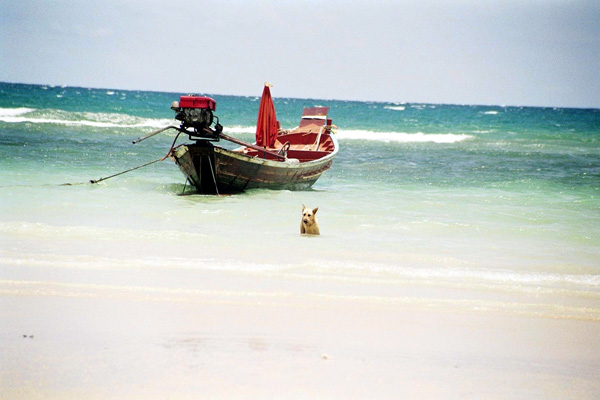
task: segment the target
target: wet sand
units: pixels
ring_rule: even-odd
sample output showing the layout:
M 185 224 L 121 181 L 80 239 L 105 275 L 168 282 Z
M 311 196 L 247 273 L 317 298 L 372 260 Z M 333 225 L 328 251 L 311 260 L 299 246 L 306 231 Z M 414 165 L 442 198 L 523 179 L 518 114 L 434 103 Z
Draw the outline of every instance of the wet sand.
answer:
M 367 297 L 323 295 L 327 282 L 317 292 L 300 282 L 282 290 L 266 285 L 264 277 L 247 277 L 218 272 L 204 273 L 205 287 L 186 291 L 161 290 L 157 280 L 154 290 L 118 285 L 49 284 L 26 281 L 0 285 L 0 398 L 5 399 L 166 399 L 242 399 L 362 399 L 366 398 L 503 399 L 591 399 L 600 397 L 600 322 L 587 320 L 510 315 L 482 310 L 432 308 L 404 301 L 379 303 Z

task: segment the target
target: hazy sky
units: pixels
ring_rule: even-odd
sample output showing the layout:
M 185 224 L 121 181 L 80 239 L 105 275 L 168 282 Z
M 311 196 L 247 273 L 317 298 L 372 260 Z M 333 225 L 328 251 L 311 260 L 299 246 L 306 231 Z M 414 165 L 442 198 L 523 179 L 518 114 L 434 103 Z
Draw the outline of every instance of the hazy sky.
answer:
M 0 0 L 0 81 L 108 88 L 247 95 L 260 95 L 264 81 L 272 82 L 272 94 L 277 97 L 471 104 L 600 107 L 600 1 L 516 0 L 495 1 L 481 0 L 440 1 L 423 0 L 387 1 L 366 0 L 320 1 L 237 1 L 71 0 Z

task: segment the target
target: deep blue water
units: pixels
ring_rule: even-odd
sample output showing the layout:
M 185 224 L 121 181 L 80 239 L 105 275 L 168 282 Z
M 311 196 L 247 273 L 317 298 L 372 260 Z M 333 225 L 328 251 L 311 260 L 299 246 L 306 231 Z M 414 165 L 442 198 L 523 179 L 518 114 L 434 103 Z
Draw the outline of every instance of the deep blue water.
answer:
M 330 105 L 330 116 L 340 129 L 341 152 L 332 174 L 345 181 L 403 184 L 423 183 L 446 186 L 503 186 L 522 183 L 550 182 L 568 187 L 587 187 L 593 194 L 600 176 L 600 109 L 576 109 L 381 103 L 275 98 L 276 109 L 283 128 L 297 125 L 303 106 Z M 174 115 L 169 106 L 180 94 L 170 93 L 41 86 L 1 83 L 0 88 L 0 137 L 4 162 L 25 158 L 32 162 L 39 156 L 54 158 L 58 164 L 79 161 L 77 154 L 86 153 L 85 162 L 94 170 L 101 167 L 106 158 L 120 160 L 124 167 L 130 161 L 141 161 L 162 146 L 168 150 L 168 137 L 132 147 L 129 140 L 168 123 Z M 217 100 L 217 114 L 224 128 L 246 140 L 252 140 L 258 106 L 259 97 L 239 97 L 208 94 Z

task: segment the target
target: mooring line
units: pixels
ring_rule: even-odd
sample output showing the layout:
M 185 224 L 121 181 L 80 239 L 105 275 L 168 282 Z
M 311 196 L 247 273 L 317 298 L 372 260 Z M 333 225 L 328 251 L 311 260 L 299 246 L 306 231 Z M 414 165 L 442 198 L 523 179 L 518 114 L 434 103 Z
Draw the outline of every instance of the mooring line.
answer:
M 211 154 L 207 155 L 208 160 L 212 176 L 215 187 L 216 194 L 219 195 L 220 195 L 219 193 L 218 186 L 214 171 L 212 164 L 211 157 L 210 159 L 210 155 Z
M 162 157 L 162 158 L 155 160 L 149 162 L 120 172 L 109 176 L 108 177 L 104 177 L 97 180 L 90 180 L 89 183 L 95 184 L 114 177 L 133 171 L 152 164 L 158 162 L 162 161 L 167 157 Z M 65 184 L 68 185 L 70 184 Z
M 97 180 L 90 180 L 89 183 L 94 184 L 98 183 L 111 178 L 133 171 L 155 163 L 163 161 L 168 158 L 171 154 L 175 146 L 175 144 L 179 136 L 182 132 L 180 131 L 176 136 L 169 150 L 165 156 L 155 160 L 146 163 L 120 172 L 109 176 L 101 178 Z M 170 128 L 170 127 L 162 129 L 164 130 Z M 70 184 L 63 184 L 66 185 L 72 185 Z M 156 132 L 163 131 L 160 130 Z

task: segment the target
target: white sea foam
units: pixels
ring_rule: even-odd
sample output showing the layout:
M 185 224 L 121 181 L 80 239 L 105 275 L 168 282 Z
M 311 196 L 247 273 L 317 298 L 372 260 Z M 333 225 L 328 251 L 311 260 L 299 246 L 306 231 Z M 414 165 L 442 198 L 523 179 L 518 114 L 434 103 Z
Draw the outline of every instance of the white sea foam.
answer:
M 53 124 L 71 126 L 84 126 L 106 128 L 132 128 L 141 127 L 158 128 L 163 127 L 169 124 L 172 120 L 136 117 L 131 115 L 111 113 L 90 113 L 68 112 L 57 110 L 38 110 L 27 108 L 0 108 L 0 121 L 7 123 Z
M 34 109 L 22 107 L 20 108 L 0 108 L 0 118 L 7 117 L 12 117 L 21 115 L 29 113 L 35 111 L 35 109 Z
M 337 134 L 337 138 L 341 140 L 353 140 L 389 142 L 410 143 L 423 143 L 427 142 L 440 143 L 454 143 L 459 142 L 473 138 L 473 136 L 465 134 L 428 134 L 420 132 L 415 133 L 395 132 L 379 132 L 364 130 L 338 130 Z M 225 133 L 236 134 L 253 134 L 257 131 L 255 126 L 233 126 L 224 128 Z
M 0 122 L 10 123 L 56 124 L 70 126 L 85 126 L 103 128 L 161 128 L 170 124 L 173 120 L 146 118 L 138 117 L 125 114 L 110 113 L 70 112 L 50 109 L 46 110 L 39 110 L 28 108 L 0 108 Z M 379 132 L 364 130 L 338 130 L 338 138 L 342 140 L 354 140 L 407 143 L 431 142 L 436 143 L 454 143 L 473 138 L 465 134 L 428 134 L 420 132 L 415 133 L 395 132 Z M 224 126 L 224 132 L 231 134 L 252 134 L 256 132 L 256 126 L 239 126 Z
M 0 121 L 12 123 L 27 123 L 25 122 L 43 124 L 55 124 L 71 126 L 84 126 L 106 128 L 125 128 L 148 127 L 154 127 L 156 128 L 166 126 L 171 120 L 155 120 L 149 119 L 138 122 L 140 123 L 128 124 L 116 123 L 112 122 L 92 121 L 81 120 L 79 121 L 61 120 L 57 119 L 41 118 L 10 117 L 7 118 L 3 117 L 0 117 Z
M 459 142 L 473 138 L 473 136 L 465 134 L 428 134 L 420 132 L 415 133 L 395 132 L 379 132 L 364 130 L 338 130 L 337 134 L 337 138 L 341 140 L 353 140 L 389 142 L 410 143 L 422 143 L 426 142 L 441 143 L 454 143 Z M 224 132 L 232 134 L 254 134 L 257 128 L 253 126 L 234 126 L 232 127 L 224 127 Z
M 129 254 L 112 257 L 101 255 L 45 254 L 43 258 L 36 254 L 18 253 L 3 251 L 1 264 L 20 266 L 32 266 L 62 269 L 89 269 L 122 270 L 143 268 L 173 270 L 196 270 L 275 274 L 295 279 L 339 281 L 369 284 L 383 282 L 390 285 L 411 283 L 415 285 L 472 288 L 477 288 L 495 291 L 513 291 L 539 293 L 568 292 L 573 296 L 600 298 L 600 276 L 593 274 L 574 274 L 545 271 L 529 272 L 506 270 L 478 269 L 463 267 L 443 268 L 434 266 L 414 268 L 385 263 L 368 263 L 319 259 L 300 262 L 270 262 L 240 259 L 235 257 L 219 259 L 212 257 L 206 257 L 169 255 L 137 256 Z M 72 239 L 80 240 L 83 234 L 88 234 L 87 238 L 111 243 L 107 237 L 117 236 L 119 240 L 131 240 L 137 238 L 149 241 L 171 242 L 175 243 L 207 241 L 210 237 L 205 234 L 173 231 L 145 232 L 137 230 L 79 227 L 52 227 L 41 224 L 33 224 L 17 232 L 15 224 L 0 224 L 0 230 L 9 235 L 20 236 L 25 233 L 38 239 L 46 239 L 54 235 L 65 241 Z
M 338 138 L 344 140 L 365 140 L 386 142 L 413 143 L 422 143 L 426 142 L 441 143 L 454 143 L 463 141 L 471 138 L 474 136 L 463 134 L 428 134 L 420 132 L 415 133 L 395 132 L 378 132 L 363 130 L 338 130 Z
M 384 109 L 386 109 L 398 111 L 403 111 L 405 110 L 405 106 L 385 106 Z
M 418 255 L 404 255 L 404 261 L 408 264 L 424 261 L 423 266 L 417 268 L 413 267 L 405 267 L 387 263 L 320 261 L 318 265 L 307 264 L 306 270 L 329 274 L 328 280 L 336 274 L 352 279 L 358 279 L 362 276 L 368 279 L 382 280 L 391 283 L 396 280 L 426 283 L 428 282 L 432 285 L 441 285 L 452 284 L 458 286 L 469 286 L 475 283 L 479 285 L 497 285 L 499 289 L 509 287 L 532 288 L 536 290 L 556 288 L 564 288 L 570 285 L 574 288 L 584 290 L 600 288 L 600 276 L 595 274 L 578 274 L 560 273 L 540 270 L 526 272 L 504 269 L 489 269 L 473 268 L 467 265 L 463 266 L 456 265 L 449 267 L 447 266 L 457 260 L 449 260 L 445 257 Z M 368 273 L 366 274 L 346 274 L 350 270 L 355 270 Z M 600 297 L 600 293 L 585 292 L 590 296 Z
M 10 253 L 5 252 L 0 263 L 18 267 L 62 271 L 60 276 L 68 276 L 71 272 L 92 269 L 102 271 L 104 276 L 130 271 L 151 271 L 155 274 L 190 273 L 197 276 L 201 271 L 226 271 L 230 277 L 241 271 L 244 278 L 265 276 L 281 278 L 287 282 L 319 282 L 319 287 L 324 287 L 321 283 L 326 282 L 329 288 L 334 288 L 340 284 L 351 286 L 354 290 L 343 294 L 334 289 L 314 291 L 310 290 L 304 293 L 294 292 L 293 296 L 335 301 L 354 301 L 378 304 L 401 304 L 448 309 L 465 309 L 487 313 L 498 313 L 600 321 L 600 309 L 594 305 L 598 298 L 598 278 L 590 275 L 564 275 L 545 272 L 525 273 L 513 271 L 480 271 L 465 269 L 448 271 L 438 268 L 417 269 L 394 266 L 354 265 L 350 262 L 333 263 L 321 260 L 314 264 L 268 264 L 233 259 L 225 260 L 163 256 L 159 257 L 117 257 L 62 254 L 45 254 L 43 258 L 36 254 Z M 287 298 L 292 294 L 288 291 L 275 291 L 262 288 L 247 290 L 181 286 L 170 287 L 164 284 L 141 283 L 137 285 L 124 285 L 118 279 L 111 282 L 75 282 L 48 280 L 23 281 L 18 277 L 6 277 L 0 280 L 0 293 L 4 295 L 121 298 L 157 301 L 215 301 L 254 298 Z M 443 293 L 437 296 L 423 295 L 403 289 L 396 292 L 373 293 L 369 288 L 378 287 L 418 288 L 421 293 Z M 446 297 L 441 289 L 459 289 L 468 296 L 461 298 Z M 532 295 L 537 301 L 531 302 Z
M 489 111 L 483 112 L 483 114 L 488 115 L 496 115 L 500 112 L 494 110 L 493 111 Z
M 233 126 L 228 126 L 230 127 L 224 127 L 224 129 L 225 133 L 240 134 L 245 134 L 249 133 L 254 134 L 256 131 L 256 127 Z

